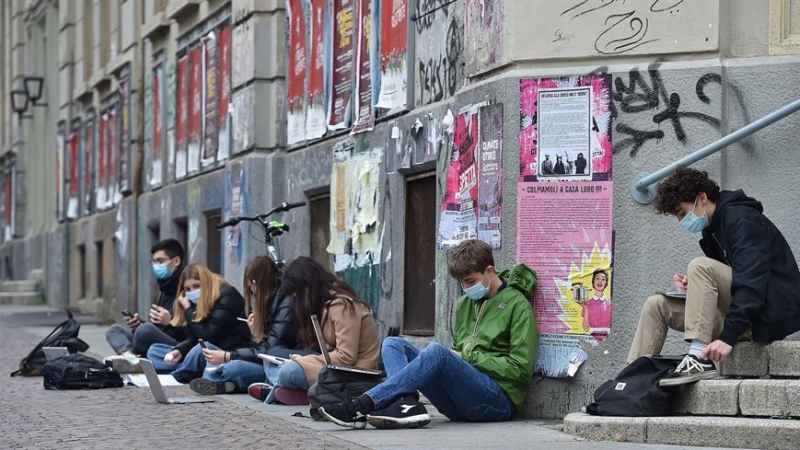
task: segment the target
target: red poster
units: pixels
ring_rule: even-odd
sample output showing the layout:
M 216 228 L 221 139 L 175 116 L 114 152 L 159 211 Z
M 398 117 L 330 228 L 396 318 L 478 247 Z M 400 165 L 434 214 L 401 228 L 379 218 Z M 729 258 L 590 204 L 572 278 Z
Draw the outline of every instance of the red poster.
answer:
M 325 121 L 324 74 L 324 59 L 325 55 L 324 46 L 325 11 L 326 0 L 310 0 L 310 40 L 309 44 L 310 50 L 310 57 L 308 67 L 308 77 L 309 81 L 308 102 L 305 133 L 308 140 L 314 139 L 324 136 L 326 129 Z
M 189 109 L 190 107 L 189 118 L 188 172 L 196 172 L 199 168 L 199 161 L 201 148 L 202 116 L 203 106 L 202 102 L 203 88 L 202 78 L 203 50 L 203 46 L 197 46 L 189 52 L 189 61 L 191 73 L 190 80 Z
M 79 189 L 79 137 L 77 132 L 71 132 L 69 139 L 69 151 L 70 159 L 69 163 L 70 171 L 70 189 L 69 193 L 70 201 L 74 199 L 77 201 Z
M 116 108 L 113 108 L 108 112 L 107 139 L 108 172 L 109 180 L 113 192 L 116 193 L 116 185 L 118 181 L 118 168 L 119 148 L 117 136 L 117 117 Z
M 402 108 L 406 107 L 407 93 L 407 85 L 406 68 L 408 33 L 408 0 L 392 0 L 383 2 L 381 14 L 381 53 L 380 57 L 381 85 L 377 104 L 378 108 L 390 109 Z
M 161 84 L 162 68 L 157 68 L 154 74 L 153 81 L 153 139 L 152 143 L 153 149 L 153 161 L 160 161 L 161 157 L 162 137 L 162 120 L 161 97 Z
M 328 103 L 327 123 L 329 129 L 334 130 L 346 128 L 349 121 L 352 90 L 352 82 L 354 59 L 354 46 L 355 24 L 354 20 L 355 8 L 353 0 L 333 0 L 332 55 L 331 85 L 330 92 L 331 97 Z
M 99 180 L 98 187 L 107 188 L 108 178 L 107 158 L 108 148 L 107 141 L 108 115 L 104 113 L 101 118 L 100 130 L 99 157 L 97 162 L 99 175 Z
M 228 158 L 230 151 L 230 143 L 228 129 L 228 108 L 231 97 L 231 87 L 230 30 L 230 26 L 225 26 L 220 29 L 219 44 L 220 75 L 219 98 L 219 130 L 218 148 L 217 160 L 223 160 Z
M 203 162 L 205 165 L 215 162 L 218 139 L 218 101 L 219 97 L 218 84 L 218 49 L 216 35 L 213 32 L 204 40 L 206 85 L 205 83 L 205 122 L 204 139 Z
M 372 10 L 373 0 L 359 0 L 358 13 L 359 22 L 358 33 L 358 42 L 356 72 L 356 98 L 358 106 L 355 123 L 351 134 L 372 130 L 374 126 L 374 113 L 372 97 L 372 64 L 371 57 L 372 21 L 373 15 Z
M 189 73 L 188 68 L 188 58 L 184 56 L 178 61 L 178 74 L 176 100 L 177 105 L 176 140 L 176 145 L 177 149 L 176 156 L 176 165 L 175 172 L 176 178 L 183 178 L 186 174 L 188 131 L 188 118 L 189 114 L 188 109 L 188 77 Z
M 96 176 L 96 172 L 93 165 L 95 157 L 94 150 L 95 143 L 94 138 L 94 120 L 89 120 L 84 128 L 85 138 L 85 146 L 86 158 L 84 179 L 85 195 L 85 209 L 87 212 L 90 210 L 92 186 L 92 181 L 93 175 Z
M 287 127 L 287 144 L 291 145 L 305 140 L 305 105 L 306 57 L 306 23 L 302 0 L 288 0 L 287 4 L 290 23 L 289 48 L 288 108 Z

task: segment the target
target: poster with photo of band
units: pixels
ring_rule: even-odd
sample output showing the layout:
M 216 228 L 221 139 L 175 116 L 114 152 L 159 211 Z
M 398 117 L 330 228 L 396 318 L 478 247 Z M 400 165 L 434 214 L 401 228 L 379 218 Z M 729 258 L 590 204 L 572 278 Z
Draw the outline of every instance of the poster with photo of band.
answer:
M 613 208 L 612 153 L 610 105 L 611 79 L 609 75 L 600 74 L 580 77 L 520 79 L 521 134 L 520 139 L 520 182 L 518 186 L 517 241 L 517 260 L 536 269 L 539 281 L 533 300 L 540 337 L 535 373 L 547 377 L 572 377 L 588 356 L 585 347 L 603 344 L 611 332 L 613 309 L 611 287 L 613 267 Z

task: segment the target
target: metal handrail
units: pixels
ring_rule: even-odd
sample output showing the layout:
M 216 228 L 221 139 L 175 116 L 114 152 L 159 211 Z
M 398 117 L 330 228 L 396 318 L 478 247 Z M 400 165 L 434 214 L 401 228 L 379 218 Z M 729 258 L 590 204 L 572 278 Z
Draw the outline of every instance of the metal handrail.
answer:
M 642 172 L 635 176 L 630 186 L 633 199 L 641 204 L 651 203 L 657 195 L 656 183 L 671 174 L 680 166 L 687 166 L 707 157 L 740 140 L 800 110 L 800 99 L 799 99 L 743 127 L 700 149 L 674 162 L 651 174 Z

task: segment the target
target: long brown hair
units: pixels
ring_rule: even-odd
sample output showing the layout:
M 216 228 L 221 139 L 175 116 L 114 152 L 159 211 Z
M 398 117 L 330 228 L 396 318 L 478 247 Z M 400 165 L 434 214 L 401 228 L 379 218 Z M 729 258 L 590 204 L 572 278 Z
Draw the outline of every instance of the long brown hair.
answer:
M 210 271 L 207 266 L 200 264 L 191 264 L 182 271 L 179 279 L 178 296 L 185 295 L 184 290 L 184 285 L 187 280 L 196 279 L 200 281 L 200 287 L 201 291 L 199 299 L 196 306 L 196 314 L 194 322 L 200 322 L 204 320 L 209 316 L 220 296 L 221 288 L 229 284 L 217 274 Z M 179 301 L 175 301 L 173 308 L 174 312 L 173 317 L 170 324 L 174 326 L 186 326 L 186 321 L 184 315 L 185 308 Z
M 274 262 L 268 257 L 264 255 L 258 255 L 249 261 L 245 269 L 244 278 L 244 291 L 246 314 L 253 312 L 254 316 L 253 339 L 256 343 L 264 340 L 268 331 L 265 326 L 269 322 L 272 303 L 275 298 L 275 293 L 281 282 L 279 270 Z M 251 283 L 255 283 L 255 291 L 251 288 Z
M 300 256 L 288 266 L 283 276 L 282 284 L 285 295 L 294 295 L 297 299 L 295 306 L 300 326 L 300 338 L 305 349 L 309 350 L 318 347 L 310 316 L 315 314 L 322 321 L 329 301 L 337 298 L 345 301 L 349 312 L 355 312 L 355 303 L 361 303 L 366 309 L 370 309 L 348 284 L 338 278 L 309 257 Z

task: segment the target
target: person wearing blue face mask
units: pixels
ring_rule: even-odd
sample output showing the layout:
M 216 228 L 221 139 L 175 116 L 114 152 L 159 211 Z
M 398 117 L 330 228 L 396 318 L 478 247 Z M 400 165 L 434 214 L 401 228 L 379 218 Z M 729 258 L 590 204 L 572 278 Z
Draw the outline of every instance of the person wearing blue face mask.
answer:
M 762 204 L 740 191 L 723 191 L 705 172 L 682 166 L 659 184 L 655 207 L 660 214 L 676 216 L 682 229 L 691 233 L 701 233 L 700 246 L 705 256 L 692 259 L 686 273 L 673 276 L 676 290 L 685 294 L 685 300 L 656 294 L 645 302 L 628 359 L 629 363 L 640 357 L 660 354 L 669 328 L 682 332 L 691 348 L 678 367 L 659 382 L 661 386 L 675 386 L 718 376 L 714 362 L 724 362 L 738 340 L 747 339 L 766 343 L 782 339 L 800 329 L 800 273 L 792 250 L 779 230 L 763 213 Z
M 174 345 L 153 344 L 146 353 L 158 372 L 170 372 L 176 380 L 185 383 L 202 376 L 206 365 L 206 358 L 197 340 L 202 339 L 209 349 L 231 351 L 248 345 L 251 337 L 245 318 L 245 303 L 240 293 L 217 274 L 211 272 L 206 266 L 199 264 L 188 265 L 182 272 L 179 281 L 180 293 L 174 305 L 174 315 L 170 323 L 177 327 L 186 327 L 186 339 Z
M 460 282 L 465 295 L 458 300 L 456 307 L 452 349 L 435 342 L 420 350 L 404 339 L 393 337 L 384 339 L 381 355 L 389 378 L 360 396 L 340 403 L 321 406 L 318 411 L 330 421 L 344 427 L 365 428 L 367 422 L 378 429 L 419 428 L 430 422 L 430 417 L 419 399 L 419 391 L 444 415 L 453 421 L 480 422 L 509 421 L 522 406 L 531 383 L 538 339 L 537 324 L 530 301 L 538 283 L 535 272 L 524 264 L 514 265 L 511 270 L 499 272 L 495 268 L 491 246 L 482 241 L 473 239 L 462 242 L 454 251 L 448 266 L 449 274 Z
M 110 345 L 121 357 L 110 357 L 106 358 L 116 370 L 122 373 L 140 371 L 135 356 L 144 355 L 152 344 L 159 343 L 173 346 L 185 338 L 184 328 L 171 326 L 172 313 L 184 260 L 184 249 L 176 239 L 166 239 L 156 243 L 151 247 L 152 261 L 152 272 L 158 283 L 159 297 L 149 310 L 149 322 L 143 321 L 137 313 L 125 317 L 125 326 L 113 325 L 106 331 L 106 338 Z

